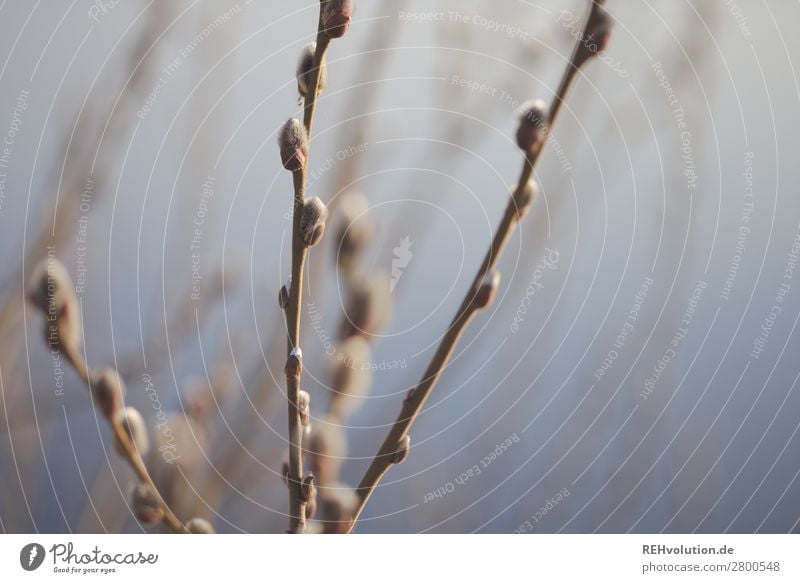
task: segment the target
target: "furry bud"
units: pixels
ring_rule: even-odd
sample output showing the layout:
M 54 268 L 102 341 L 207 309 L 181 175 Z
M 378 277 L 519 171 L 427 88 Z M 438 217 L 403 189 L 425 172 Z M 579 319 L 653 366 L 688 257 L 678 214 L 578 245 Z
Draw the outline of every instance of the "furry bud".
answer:
M 286 310 L 289 306 L 291 289 L 291 275 L 287 280 L 285 284 L 280 288 L 278 297 L 278 301 L 279 305 L 282 310 Z
M 328 37 L 332 39 L 342 37 L 348 30 L 352 17 L 352 0 L 327 0 L 324 4 L 322 11 L 322 21 L 323 33 Z
M 309 500 L 306 504 L 305 515 L 307 520 L 313 519 L 316 513 L 317 509 L 317 501 L 316 496 Z
M 576 67 L 582 66 L 586 61 L 602 52 L 606 49 L 609 42 L 613 25 L 613 20 L 601 3 L 593 3 L 590 15 L 583 35 L 578 45 L 574 59 L 574 63 Z
M 364 398 L 368 392 L 372 381 L 371 358 L 371 350 L 368 341 L 358 334 L 343 341 L 340 347 L 340 354 L 336 357 L 332 367 L 331 393 L 330 411 L 340 419 L 344 419 L 355 411 L 364 402 Z
M 301 216 L 300 227 L 300 233 L 305 244 L 310 247 L 317 244 L 323 236 L 328 216 L 328 210 L 325 204 L 316 196 L 305 201 Z
M 111 421 L 115 424 L 119 424 L 127 435 L 134 449 L 140 456 L 144 456 L 148 452 L 150 444 L 149 439 L 144 420 L 138 410 L 132 407 L 117 410 Z M 118 453 L 123 456 L 127 456 L 127 451 L 121 442 L 115 438 L 115 447 Z
M 45 338 L 49 345 L 58 350 L 77 351 L 82 341 L 82 329 L 78 299 L 74 292 L 71 279 L 66 269 L 61 262 L 53 258 L 48 258 L 41 261 L 35 269 L 27 290 L 27 296 L 29 301 L 40 310 L 45 317 Z
M 345 534 L 348 530 L 358 505 L 358 498 L 354 490 L 343 483 L 335 482 L 328 487 L 320 491 L 319 518 L 323 524 L 323 534 Z
M 386 273 L 372 273 L 367 277 L 355 279 L 351 282 L 351 291 L 342 323 L 341 337 L 345 339 L 357 334 L 369 337 L 379 334 L 391 317 L 392 308 L 391 287 L 390 279 Z
M 300 417 L 300 422 L 303 427 L 307 427 L 310 423 L 310 396 L 308 392 L 301 390 L 298 396 L 298 405 L 297 405 Z
M 363 195 L 357 192 L 349 192 L 342 197 L 338 207 L 341 217 L 338 222 L 336 233 L 337 244 L 335 251 L 338 265 L 345 271 L 350 272 L 354 270 L 360 256 L 372 237 L 373 229 L 373 223 L 369 214 L 369 203 Z
M 304 453 L 308 456 L 308 461 L 312 472 L 318 484 L 326 486 L 337 479 L 346 450 L 346 445 L 344 433 L 339 421 L 334 417 L 321 418 L 313 426 L 308 438 L 303 440 Z
M 308 156 L 308 136 L 305 127 L 301 121 L 293 117 L 287 121 L 280 130 L 278 139 L 281 159 L 284 168 L 293 172 L 300 171 L 305 167 Z
M 497 272 L 490 272 L 485 275 L 475 296 L 474 303 L 476 309 L 482 309 L 487 307 L 493 302 L 500 284 L 500 274 Z
M 314 478 L 313 474 L 306 474 L 302 480 L 300 491 L 300 500 L 306 503 L 315 498 L 316 494 L 316 491 L 314 483 Z
M 131 496 L 131 505 L 134 515 L 141 523 L 151 525 L 160 523 L 164 517 L 164 510 L 161 504 L 158 496 L 149 484 L 142 483 L 135 486 L 132 491 Z
M 514 196 L 518 219 L 521 220 L 525 217 L 533 202 L 537 197 L 539 193 L 539 188 L 537 182 L 531 178 L 523 189 L 515 191 Z
M 411 436 L 407 435 L 403 437 L 398 445 L 398 449 L 392 455 L 391 463 L 395 464 L 399 464 L 406 460 L 409 454 L 410 448 L 410 437 Z
M 70 291 L 72 287 L 72 282 L 68 272 L 62 263 L 56 259 L 48 258 L 39 262 L 34 271 L 27 289 L 27 296 L 30 303 L 37 307 L 42 313 L 47 314 L 49 309 L 60 311 L 69 300 Z
M 97 373 L 92 374 L 90 381 L 92 395 L 95 405 L 102 413 L 106 418 L 111 419 L 117 411 L 121 409 L 125 390 L 125 385 L 118 373 L 113 368 L 105 368 Z
M 547 114 L 547 109 L 545 104 L 542 100 L 528 101 L 522 106 L 516 138 L 519 148 L 526 152 L 533 150 L 543 139 L 547 132 L 546 118 Z
M 299 377 L 302 370 L 302 350 L 299 348 L 295 348 L 291 350 L 285 368 L 285 374 L 288 376 Z
M 211 524 L 206 520 L 201 518 L 193 518 L 186 523 L 186 527 L 190 534 L 215 534 L 215 531 Z
M 298 92 L 302 98 L 306 98 L 316 72 L 314 65 L 314 61 L 316 49 L 316 42 L 312 42 L 303 48 L 298 61 L 296 73 Z M 320 69 L 320 75 L 317 88 L 317 95 L 327 87 L 327 67 L 323 56 L 323 60 Z

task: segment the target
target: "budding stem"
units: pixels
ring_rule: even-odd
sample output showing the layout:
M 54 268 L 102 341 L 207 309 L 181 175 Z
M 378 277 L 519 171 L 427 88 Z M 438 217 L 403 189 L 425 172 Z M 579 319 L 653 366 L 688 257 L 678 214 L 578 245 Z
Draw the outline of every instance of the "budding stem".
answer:
M 292 282 L 286 314 L 288 337 L 288 353 L 300 346 L 300 317 L 302 306 L 303 273 L 308 250 L 301 233 L 301 223 L 305 198 L 305 192 L 308 164 L 307 160 L 302 169 L 293 172 L 294 189 L 292 251 Z M 301 485 L 303 468 L 302 455 L 302 427 L 298 405 L 300 386 L 300 372 L 296 375 L 287 373 L 288 426 L 289 432 L 289 472 L 288 481 L 290 501 L 290 524 L 289 531 L 293 533 L 304 533 L 306 524 L 306 504 L 301 495 Z M 321 3 L 316 48 L 310 81 L 304 105 L 304 125 L 310 140 L 322 69 L 321 65 L 330 42 L 329 38 L 322 33 L 322 10 L 325 4 Z
M 486 274 L 493 270 L 519 218 L 516 201 L 522 194 L 532 176 L 547 138 L 579 67 L 576 60 L 581 44 L 577 44 L 564 73 L 550 108 L 543 135 L 530 151 L 525 153 L 525 158 L 515 190 L 510 198 L 503 217 L 485 257 L 457 313 L 441 340 L 420 382 L 408 395 L 404 401 L 399 415 L 384 442 L 368 468 L 357 488 L 358 506 L 348 529 L 351 532 L 369 498 L 382 478 L 392 465 L 393 456 L 398 444 L 404 439 L 443 371 L 466 326 L 477 311 L 474 299 Z M 587 29 L 591 21 L 591 16 L 586 25 Z
M 132 469 L 141 482 L 149 486 L 155 494 L 164 512 L 163 521 L 173 533 L 187 533 L 187 529 L 174 513 L 164 499 L 153 481 L 139 452 L 133 444 L 127 432 L 120 421 L 109 419 L 108 421 L 118 443 L 122 445 L 124 453 L 123 457 Z M 84 358 L 78 354 L 75 347 L 65 347 L 63 349 L 64 356 L 84 382 L 90 387 L 91 383 L 89 369 Z

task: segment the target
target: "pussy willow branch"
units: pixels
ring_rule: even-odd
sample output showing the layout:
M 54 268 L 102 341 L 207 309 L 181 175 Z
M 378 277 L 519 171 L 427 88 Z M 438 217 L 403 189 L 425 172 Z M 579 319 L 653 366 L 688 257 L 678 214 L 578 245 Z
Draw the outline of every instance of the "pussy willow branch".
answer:
M 289 471 L 288 482 L 290 502 L 290 522 L 289 533 L 304 533 L 306 522 L 306 502 L 302 501 L 301 486 L 303 469 L 302 454 L 302 427 L 298 403 L 302 366 L 291 372 L 287 366 L 286 376 L 288 408 L 289 452 Z M 305 191 L 308 165 L 304 164 L 302 169 L 293 172 L 294 192 L 292 245 L 292 282 L 286 314 L 288 333 L 288 352 L 300 347 L 300 317 L 302 306 L 303 273 L 307 254 L 307 247 L 301 235 L 301 221 L 305 200 Z M 322 12 L 326 4 L 323 0 L 320 4 L 320 15 L 312 74 L 304 105 L 304 125 L 310 139 L 323 61 L 330 39 L 323 32 Z
M 187 533 L 187 529 L 174 513 L 161 495 L 153 481 L 139 453 L 121 423 L 116 420 L 108 420 L 116 439 L 124 450 L 124 458 L 141 481 L 151 488 L 157 497 L 164 512 L 163 522 L 175 533 Z M 91 380 L 89 370 L 83 358 L 73 348 L 63 347 L 63 354 L 83 381 L 90 387 Z
M 348 531 L 351 532 L 370 497 L 385 474 L 394 463 L 398 446 L 402 443 L 440 377 L 464 330 L 479 308 L 475 300 L 485 276 L 494 268 L 514 228 L 519 221 L 519 203 L 532 176 L 546 140 L 581 64 L 579 57 L 585 46 L 588 28 L 591 22 L 590 15 L 583 35 L 577 42 L 548 112 L 544 139 L 539 140 L 526 155 L 517 185 L 510 198 L 503 217 L 484 259 L 461 305 L 439 344 L 421 380 L 408 394 L 403 402 L 400 413 L 387 436 L 356 489 L 358 504 Z

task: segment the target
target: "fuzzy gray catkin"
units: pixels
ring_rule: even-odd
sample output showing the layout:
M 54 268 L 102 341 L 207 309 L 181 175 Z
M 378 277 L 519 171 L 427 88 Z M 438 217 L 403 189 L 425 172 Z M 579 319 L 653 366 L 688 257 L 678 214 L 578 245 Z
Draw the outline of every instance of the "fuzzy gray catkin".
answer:
M 69 300 L 69 292 L 72 286 L 70 277 L 64 265 L 56 259 L 48 258 L 39 262 L 33 272 L 27 290 L 28 300 L 42 312 L 46 314 L 51 307 L 58 312 Z
M 337 264 L 346 272 L 353 272 L 363 251 L 367 246 L 372 237 L 374 226 L 369 213 L 369 204 L 366 198 L 359 192 L 351 191 L 342 196 L 338 206 L 339 218 L 337 222 L 335 251 Z
M 400 464 L 404 462 L 407 458 L 410 452 L 410 436 L 406 434 L 398 445 L 397 449 L 392 456 L 392 464 Z
M 279 132 L 278 141 L 281 159 L 284 168 L 293 172 L 301 171 L 305 166 L 307 162 L 309 145 L 308 144 L 308 134 L 302 122 L 295 117 L 286 121 Z
M 294 347 L 291 351 L 285 366 L 285 374 L 288 376 L 299 377 L 302 371 L 302 350 L 298 347 Z
M 387 325 L 391 317 L 392 309 L 392 302 L 390 292 L 390 279 L 386 273 L 376 272 L 364 277 L 353 280 L 350 296 L 346 306 L 346 312 L 341 329 L 341 337 L 345 339 L 357 334 L 369 337 L 376 335 Z
M 309 473 L 304 476 L 301 483 L 300 498 L 303 502 L 307 503 L 311 500 L 315 498 L 316 494 L 316 489 L 314 483 L 314 477 L 312 473 Z
M 327 0 L 322 10 L 322 23 L 323 33 L 330 39 L 341 38 L 348 30 L 352 17 L 353 4 L 352 0 Z
M 297 66 L 296 73 L 298 92 L 301 98 L 306 98 L 315 73 L 314 64 L 314 60 L 316 49 L 316 42 L 312 42 L 305 46 L 301 51 Z M 320 67 L 320 75 L 317 88 L 317 94 L 325 89 L 327 85 L 327 67 L 324 57 Z
M 330 409 L 332 414 L 343 420 L 353 413 L 363 402 L 372 382 L 371 353 L 369 342 L 360 335 L 355 335 L 343 341 L 340 347 L 340 357 L 336 358 L 332 365 L 331 382 L 331 398 Z
M 279 290 L 278 299 L 279 307 L 285 311 L 288 307 L 290 302 L 291 284 L 291 275 Z
M 134 450 L 138 452 L 140 456 L 143 456 L 149 451 L 150 443 L 145 423 L 140 413 L 134 407 L 127 407 L 117 411 L 112 418 L 113 423 L 120 425 L 129 438 Z M 127 456 L 127 451 L 121 442 L 117 439 L 115 434 L 114 444 L 118 453 L 123 456 Z
M 76 352 L 82 342 L 82 329 L 78 299 L 73 289 L 71 277 L 61 262 L 53 258 L 48 258 L 41 261 L 35 269 L 27 289 L 28 300 L 45 316 L 44 332 L 47 343 L 56 349 Z
M 201 518 L 193 518 L 187 522 L 186 525 L 187 530 L 192 534 L 215 534 L 215 531 L 211 524 L 206 520 Z
M 324 488 L 320 488 L 317 496 L 318 500 L 318 512 L 324 534 L 343 534 L 347 533 L 350 523 L 354 516 L 358 503 L 358 498 L 354 490 L 342 482 L 334 482 Z
M 548 131 L 546 126 L 547 110 L 546 104 L 541 100 L 528 101 L 522 106 L 516 138 L 519 148 L 525 152 L 529 152 L 541 142 Z
M 155 491 L 148 484 L 138 484 L 133 489 L 131 495 L 131 507 L 135 516 L 141 523 L 151 525 L 160 523 L 164 517 L 164 510 Z
M 532 178 L 519 193 L 516 197 L 515 202 L 519 220 L 522 220 L 526 216 L 534 201 L 538 197 L 539 191 L 539 187 L 537 182 Z
M 309 500 L 306 504 L 306 512 L 305 510 L 306 519 L 309 520 L 313 519 L 315 517 L 317 509 L 317 497 L 315 496 Z
M 125 391 L 125 385 L 118 373 L 113 369 L 109 367 L 105 367 L 99 371 L 91 374 L 90 381 L 92 397 L 96 406 L 106 418 L 111 419 L 117 411 L 121 409 Z
M 613 25 L 613 20 L 604 7 L 602 6 L 603 2 L 592 3 L 590 15 L 585 29 L 585 33 L 579 43 L 574 59 L 574 65 L 579 68 L 591 58 L 606 50 L 609 42 Z
M 305 201 L 301 217 L 300 228 L 300 233 L 305 244 L 310 247 L 316 245 L 321 239 L 324 234 L 326 223 L 328 216 L 328 210 L 325 204 L 316 196 Z
M 301 390 L 298 395 L 298 407 L 301 425 L 304 427 L 308 427 L 310 423 L 310 396 L 307 391 Z
M 304 441 L 304 449 L 307 456 L 311 471 L 320 485 L 326 485 L 337 479 L 346 450 L 346 444 L 344 432 L 337 417 L 324 416 L 313 424 L 310 434 Z
M 495 271 L 486 274 L 483 279 L 475 296 L 474 300 L 476 309 L 483 309 L 487 307 L 493 302 L 500 284 L 500 274 Z

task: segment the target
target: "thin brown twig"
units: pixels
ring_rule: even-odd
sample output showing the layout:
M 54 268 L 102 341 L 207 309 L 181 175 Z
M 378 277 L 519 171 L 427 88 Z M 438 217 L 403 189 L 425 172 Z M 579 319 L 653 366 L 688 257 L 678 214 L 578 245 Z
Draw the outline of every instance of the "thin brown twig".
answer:
M 294 349 L 300 348 L 300 316 L 302 308 L 302 295 L 304 268 L 308 250 L 301 233 L 301 222 L 305 200 L 305 191 L 307 179 L 307 162 L 298 170 L 293 171 L 294 193 L 292 247 L 292 282 L 286 314 L 288 333 L 288 357 L 286 371 L 288 410 L 289 454 L 289 474 L 288 478 L 290 523 L 289 533 L 304 533 L 306 524 L 306 503 L 303 499 L 302 490 L 303 463 L 302 458 L 302 426 L 298 404 L 302 369 L 302 365 L 298 357 L 294 366 L 290 366 Z M 331 39 L 324 33 L 323 14 L 327 0 L 321 0 L 320 5 L 320 13 L 312 73 L 304 105 L 304 124 L 307 135 L 311 136 L 323 61 Z
M 112 429 L 115 438 L 122 447 L 124 452 L 122 456 L 140 480 L 153 490 L 164 512 L 163 521 L 173 533 L 188 533 L 187 529 L 174 513 L 161 495 L 151 477 L 139 452 L 132 442 L 128 433 L 117 419 L 109 419 L 108 422 Z M 62 346 L 62 353 L 83 381 L 90 387 L 92 382 L 90 372 L 85 360 L 72 347 Z
M 370 497 L 389 468 L 398 462 L 398 454 L 405 443 L 410 429 L 441 375 L 465 328 L 481 306 L 476 300 L 485 277 L 493 270 L 513 230 L 520 218 L 520 205 L 548 136 L 580 66 L 587 60 L 587 49 L 589 41 L 600 45 L 602 40 L 591 34 L 595 15 L 602 11 L 603 0 L 592 3 L 592 11 L 587 21 L 583 34 L 576 44 L 549 110 L 543 130 L 543 137 L 527 152 L 517 185 L 510 198 L 503 217 L 485 257 L 461 305 L 439 344 L 420 382 L 407 394 L 398 417 L 364 475 L 356 490 L 358 504 L 348 530 L 351 532 Z M 596 54 L 603 46 L 595 46 L 590 54 Z

